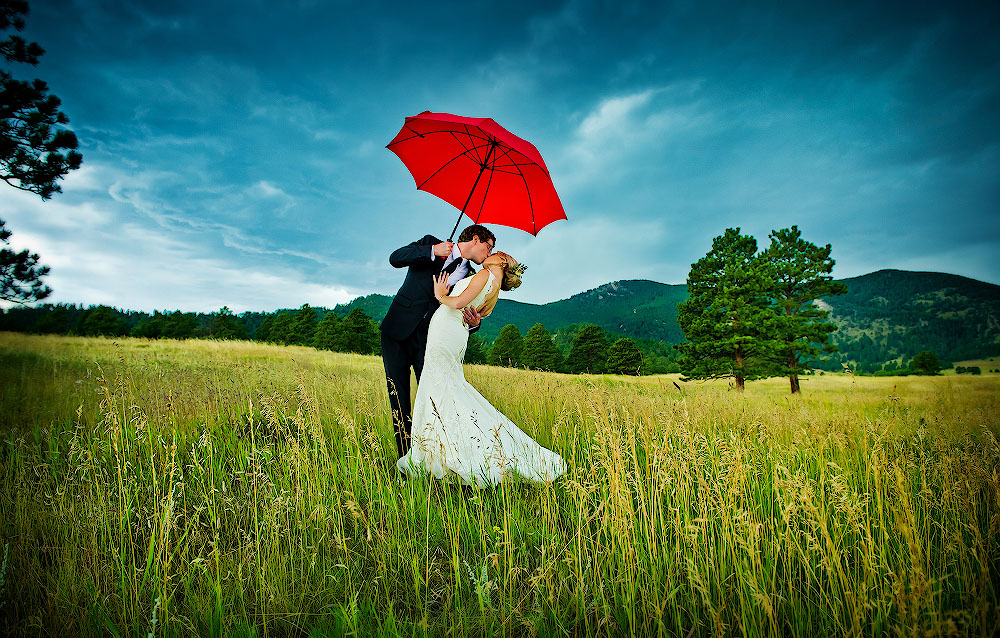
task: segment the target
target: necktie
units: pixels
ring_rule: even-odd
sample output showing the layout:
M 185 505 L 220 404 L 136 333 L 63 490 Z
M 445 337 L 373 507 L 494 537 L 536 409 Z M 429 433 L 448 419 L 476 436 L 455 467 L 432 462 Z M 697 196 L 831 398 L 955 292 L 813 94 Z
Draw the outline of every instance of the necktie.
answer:
M 444 272 L 450 275 L 456 270 L 459 265 L 463 260 L 462 258 L 455 258 L 450 264 L 443 268 L 443 272 Z

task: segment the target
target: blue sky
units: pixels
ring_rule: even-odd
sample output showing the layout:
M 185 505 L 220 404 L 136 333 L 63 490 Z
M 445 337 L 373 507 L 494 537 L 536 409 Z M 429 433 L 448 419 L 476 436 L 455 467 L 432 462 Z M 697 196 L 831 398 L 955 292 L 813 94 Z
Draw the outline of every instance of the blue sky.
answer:
M 408 116 L 427 110 L 493 118 L 540 149 L 569 217 L 532 235 L 495 226 L 499 246 L 531 266 L 524 283 L 510 298 L 537 303 L 557 300 L 610 281 L 637 278 L 679 284 L 724 228 L 738 226 L 766 245 L 769 231 L 797 224 L 809 241 L 832 244 L 838 278 L 886 268 L 944 271 L 1000 284 L 1000 22 L 996 3 L 679 3 L 579 2 L 429 3 L 78 0 L 34 2 L 25 34 L 48 51 L 37 68 L 14 68 L 15 77 L 42 77 L 60 98 L 80 141 L 85 165 L 63 181 L 63 192 L 47 202 L 10 188 L 0 189 L 0 213 L 15 234 L 11 244 L 36 250 L 51 267 L 52 300 L 150 310 L 213 311 L 225 304 L 237 311 L 334 304 L 371 292 L 394 294 L 404 274 L 387 265 L 390 251 L 427 233 L 448 236 L 458 211 L 415 187 L 407 169 L 385 147 Z

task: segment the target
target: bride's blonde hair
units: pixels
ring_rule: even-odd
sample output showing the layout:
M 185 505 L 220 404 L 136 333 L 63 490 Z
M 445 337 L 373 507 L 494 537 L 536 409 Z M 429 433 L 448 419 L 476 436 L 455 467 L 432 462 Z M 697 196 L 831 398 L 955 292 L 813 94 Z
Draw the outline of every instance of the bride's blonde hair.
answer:
M 481 315 L 485 317 L 491 313 L 497 303 L 500 290 L 509 291 L 518 288 L 521 284 L 521 276 L 527 267 L 520 264 L 508 253 L 498 252 L 494 254 L 500 257 L 503 261 L 502 267 L 503 271 L 501 278 L 500 285 L 494 288 L 487 296 L 483 304 L 478 310 Z

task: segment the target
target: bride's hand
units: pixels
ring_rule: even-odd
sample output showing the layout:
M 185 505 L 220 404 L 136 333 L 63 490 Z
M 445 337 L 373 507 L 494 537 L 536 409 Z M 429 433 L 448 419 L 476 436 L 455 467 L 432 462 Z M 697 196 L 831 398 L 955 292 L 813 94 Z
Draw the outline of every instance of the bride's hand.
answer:
M 442 272 L 434 277 L 434 292 L 435 296 L 439 301 L 448 294 L 448 287 L 447 282 L 449 274 L 445 272 Z

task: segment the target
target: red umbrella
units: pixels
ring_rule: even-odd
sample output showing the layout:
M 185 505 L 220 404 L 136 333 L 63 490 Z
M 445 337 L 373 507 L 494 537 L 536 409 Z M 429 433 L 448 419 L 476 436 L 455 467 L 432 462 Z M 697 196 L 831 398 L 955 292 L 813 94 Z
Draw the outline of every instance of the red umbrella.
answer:
M 407 117 L 401 130 L 386 147 L 400 158 L 413 176 L 418 189 L 434 194 L 462 211 L 452 232 L 452 238 L 464 213 L 475 223 L 492 223 L 521 229 L 534 235 L 549 223 L 566 217 L 544 161 L 532 144 L 514 135 L 489 118 L 472 118 L 426 111 L 416 116 Z

